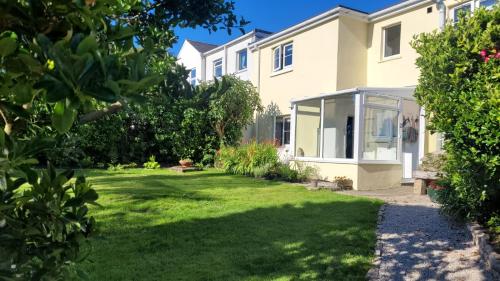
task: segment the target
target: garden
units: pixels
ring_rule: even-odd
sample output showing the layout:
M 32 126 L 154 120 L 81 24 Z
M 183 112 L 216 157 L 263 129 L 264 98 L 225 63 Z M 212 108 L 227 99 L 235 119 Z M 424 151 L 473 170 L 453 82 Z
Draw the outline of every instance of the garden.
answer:
M 229 76 L 193 87 L 187 81 L 188 71 L 175 63 L 175 58 L 166 51 L 176 40 L 174 29 L 201 27 L 214 31 L 223 29 L 230 33 L 246 26 L 247 20 L 234 14 L 234 2 L 222 0 L 190 0 L 187 6 L 183 0 L 126 1 L 118 0 L 93 1 L 39 0 L 35 1 L 8 1 L 1 6 L 0 39 L 0 186 L 0 280 L 156 280 L 161 279 L 184 280 L 364 280 L 373 258 L 377 212 L 382 202 L 323 191 L 310 192 L 297 183 L 317 179 L 316 171 L 310 167 L 281 162 L 272 143 L 240 143 L 244 129 L 262 108 L 257 90 L 250 82 Z M 412 45 L 420 55 L 416 62 L 421 72 L 416 98 L 426 111 L 430 131 L 444 134 L 446 156 L 440 174 L 436 198 L 446 212 L 462 219 L 478 221 L 494 233 L 500 233 L 499 119 L 500 113 L 500 10 L 498 6 L 490 11 L 481 10 L 440 32 L 416 36 Z M 164 168 L 180 161 L 196 165 L 201 171 L 178 173 Z

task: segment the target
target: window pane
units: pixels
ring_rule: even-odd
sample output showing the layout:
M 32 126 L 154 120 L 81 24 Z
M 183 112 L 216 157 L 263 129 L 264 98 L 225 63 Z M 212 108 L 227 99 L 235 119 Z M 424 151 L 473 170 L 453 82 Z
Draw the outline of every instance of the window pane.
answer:
M 321 100 L 304 101 L 297 104 L 295 151 L 297 157 L 319 157 L 320 143 L 320 134 Z
M 481 0 L 480 2 L 480 6 L 482 7 L 491 8 L 496 2 L 496 0 Z
M 353 129 L 354 113 L 354 104 L 353 95 L 343 95 L 325 99 L 324 109 L 323 142 L 323 158 L 353 158 L 353 140 L 354 133 Z
M 465 14 L 469 14 L 471 11 L 471 3 L 467 4 L 454 8 L 454 22 L 458 22 L 459 18 Z
M 217 77 L 221 77 L 222 75 L 222 60 L 220 59 L 215 61 L 214 62 L 214 76 Z
M 276 117 L 275 132 L 275 140 L 277 145 L 281 145 L 283 140 L 283 118 L 279 117 Z
M 190 76 L 190 78 L 195 78 L 196 76 L 196 68 L 192 68 L 194 69 L 191 69 Z
M 288 66 L 292 65 L 293 59 L 293 45 L 289 44 L 291 45 L 286 45 L 284 48 L 284 66 Z
M 274 58 L 273 67 L 274 70 L 278 70 L 281 69 L 281 49 L 282 48 L 278 47 L 274 49 L 273 54 Z
M 385 42 L 384 53 L 384 57 L 387 57 L 400 54 L 400 45 L 401 29 L 401 25 L 394 25 L 396 26 L 389 27 L 385 29 Z
M 398 101 L 397 99 L 393 99 L 381 96 L 377 96 L 365 95 L 365 103 L 376 104 L 380 105 L 397 107 L 398 105 Z
M 243 50 L 238 53 L 238 70 L 242 70 L 247 68 L 247 50 Z
M 284 145 L 289 144 L 290 144 L 290 117 L 287 117 L 283 119 L 283 143 Z
M 378 109 L 367 107 L 365 108 L 364 125 L 364 134 L 363 155 L 363 159 L 368 160 L 397 160 L 398 120 L 398 113 L 396 110 Z

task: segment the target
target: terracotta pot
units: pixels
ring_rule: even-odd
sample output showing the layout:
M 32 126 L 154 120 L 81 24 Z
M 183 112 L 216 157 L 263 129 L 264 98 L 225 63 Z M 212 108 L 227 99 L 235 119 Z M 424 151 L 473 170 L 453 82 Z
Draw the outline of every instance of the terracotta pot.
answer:
M 180 160 L 179 162 L 182 167 L 192 167 L 193 163 L 191 160 Z

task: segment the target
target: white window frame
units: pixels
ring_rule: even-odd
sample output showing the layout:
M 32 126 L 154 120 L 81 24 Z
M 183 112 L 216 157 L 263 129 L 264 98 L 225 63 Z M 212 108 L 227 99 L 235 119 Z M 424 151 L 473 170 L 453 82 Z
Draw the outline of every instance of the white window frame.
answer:
M 278 71 L 282 69 L 282 48 L 281 44 L 280 46 L 278 46 L 273 49 L 272 50 L 272 67 L 274 72 Z M 275 65 L 276 59 L 276 52 L 278 52 L 278 66 Z
M 455 23 L 456 23 L 455 19 L 458 8 L 459 9 L 465 6 L 470 5 L 470 9 L 471 15 L 475 9 L 476 3 L 476 1 L 469 1 L 460 4 L 452 8 L 452 22 Z M 477 1 L 477 5 L 479 5 L 479 1 Z
M 288 42 L 290 43 L 283 44 L 282 47 L 282 59 L 283 69 L 291 68 L 293 65 L 293 42 Z M 285 59 L 285 51 L 286 47 L 288 47 L 291 46 L 292 48 L 292 55 L 291 53 L 292 63 L 289 65 L 285 65 L 286 60 Z
M 272 68 L 273 72 L 279 72 L 283 71 L 284 72 L 289 71 L 293 67 L 293 41 L 292 41 L 277 46 L 272 49 Z M 292 47 L 292 53 L 291 55 L 292 59 L 292 63 L 289 65 L 285 65 L 285 48 L 289 46 L 290 46 Z M 279 56 L 279 61 L 278 59 L 279 64 L 276 68 L 275 64 L 276 52 L 278 52 Z
M 223 77 L 223 63 L 222 58 L 220 58 L 213 61 L 213 76 L 217 78 L 221 77 L 222 75 Z M 216 69 L 218 66 L 220 62 L 221 74 L 221 76 L 216 76 Z
M 244 71 L 248 69 L 248 51 L 245 47 L 245 49 L 240 49 L 242 50 L 237 51 L 236 56 L 236 68 L 238 72 Z M 245 68 L 241 68 L 240 70 L 240 62 L 241 56 L 240 56 L 242 52 L 246 52 L 246 63 Z
M 388 60 L 401 57 L 401 48 L 402 24 L 401 22 L 398 22 L 382 27 L 382 53 L 381 51 L 382 60 Z M 400 27 L 400 38 L 399 43 L 400 47 L 399 54 L 389 55 L 391 56 L 385 56 L 386 44 L 386 34 L 388 29 L 399 25 Z
M 196 73 L 196 67 L 195 67 L 191 69 L 189 75 L 189 81 L 192 86 L 195 86 L 197 84 Z M 194 77 L 192 76 L 193 72 L 193 70 L 195 71 L 195 75 Z

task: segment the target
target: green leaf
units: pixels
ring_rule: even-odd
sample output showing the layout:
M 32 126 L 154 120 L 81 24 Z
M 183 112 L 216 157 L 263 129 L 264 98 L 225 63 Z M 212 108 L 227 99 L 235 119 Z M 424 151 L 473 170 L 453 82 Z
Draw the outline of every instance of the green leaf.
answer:
M 11 54 L 16 50 L 17 46 L 17 45 L 16 41 L 11 38 L 4 38 L 0 40 L 0 57 L 5 57 Z
M 76 54 L 77 53 L 78 55 L 82 55 L 85 53 L 97 50 L 98 46 L 97 42 L 94 36 L 90 35 L 89 35 L 80 42 L 77 48 Z
M 18 84 L 15 88 L 15 102 L 19 104 L 23 104 L 31 102 L 33 97 L 33 92 L 31 86 L 28 84 Z
M 3 129 L 1 129 L 0 132 L 0 147 L 3 147 L 5 144 L 5 133 Z
M 58 132 L 63 133 L 69 131 L 75 120 L 77 114 L 76 110 L 70 107 L 67 107 L 65 101 L 58 101 L 54 107 L 54 111 L 52 117 L 52 123 Z

